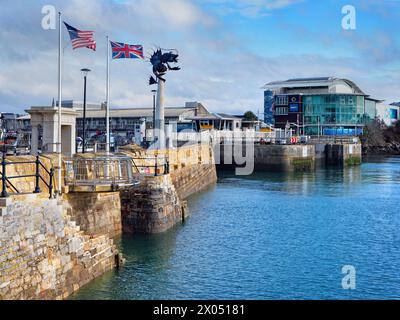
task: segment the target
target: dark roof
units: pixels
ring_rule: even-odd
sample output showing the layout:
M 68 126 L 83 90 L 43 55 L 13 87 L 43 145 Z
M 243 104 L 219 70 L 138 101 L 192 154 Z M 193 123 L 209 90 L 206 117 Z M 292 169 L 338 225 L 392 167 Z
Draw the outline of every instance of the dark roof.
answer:
M 239 121 L 239 118 L 235 116 L 227 114 L 221 113 L 214 113 L 219 117 L 225 119 L 238 119 Z
M 112 108 L 110 111 L 110 117 L 122 117 L 131 118 L 152 117 L 153 115 L 153 108 L 126 108 L 122 109 Z M 194 113 L 195 108 L 177 107 L 165 107 L 164 112 L 166 117 L 178 117 L 183 114 L 188 113 L 192 110 Z M 91 118 L 105 118 L 105 110 L 86 110 L 86 117 Z M 78 118 L 82 118 L 84 112 L 80 109 Z
M 255 122 L 259 121 L 257 116 L 256 115 L 256 120 L 245 120 L 245 116 L 243 115 L 232 115 L 237 118 L 242 119 L 242 121 L 255 121 Z
M 271 82 L 267 84 L 262 88 L 265 88 L 271 86 L 279 86 L 287 88 L 291 86 L 298 87 L 302 86 L 301 82 L 307 83 L 306 87 L 311 86 L 329 86 L 330 83 L 337 81 L 341 81 L 348 85 L 349 87 L 353 89 L 356 94 L 360 94 L 365 95 L 365 93 L 352 81 L 347 79 L 331 77 L 310 77 L 306 78 L 296 78 L 283 81 L 277 81 Z
M 366 100 L 375 101 L 375 102 L 380 103 L 384 102 L 384 100 L 375 99 L 370 97 L 371 96 L 366 96 L 365 98 Z
M 220 119 L 225 120 L 241 120 L 241 118 L 232 115 L 221 113 L 209 113 L 211 114 L 192 116 L 194 117 L 188 117 L 188 119 L 195 120 L 216 120 Z
M 400 107 L 400 102 L 394 102 L 389 105 L 396 106 Z
M 287 80 L 286 82 L 290 82 L 305 81 L 326 81 L 332 78 L 333 77 L 311 77 L 309 78 L 296 78 Z

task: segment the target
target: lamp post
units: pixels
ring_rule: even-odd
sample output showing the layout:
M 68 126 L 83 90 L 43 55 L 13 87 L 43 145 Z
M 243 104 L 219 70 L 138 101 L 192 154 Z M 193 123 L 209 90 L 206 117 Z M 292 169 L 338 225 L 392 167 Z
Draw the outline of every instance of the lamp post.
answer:
M 92 70 L 85 68 L 81 70 L 84 76 L 84 92 L 83 111 L 83 133 L 82 142 L 83 144 L 82 149 L 82 153 L 85 153 L 85 146 L 86 138 L 85 140 L 86 132 L 86 95 L 87 81 L 87 77 L 88 73 Z
M 155 127 L 155 114 L 156 100 L 156 96 L 157 90 L 154 89 L 150 91 L 153 93 L 153 130 Z

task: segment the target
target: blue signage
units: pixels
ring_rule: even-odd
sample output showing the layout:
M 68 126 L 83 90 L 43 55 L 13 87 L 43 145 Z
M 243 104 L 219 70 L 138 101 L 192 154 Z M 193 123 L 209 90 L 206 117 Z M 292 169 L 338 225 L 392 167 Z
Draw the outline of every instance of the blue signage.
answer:
M 290 103 L 289 106 L 289 111 L 292 112 L 299 112 L 299 104 L 297 103 Z
M 399 119 L 398 118 L 398 113 L 397 109 L 390 109 L 390 119 L 395 120 Z
M 292 112 L 300 112 L 300 108 L 302 101 L 300 100 L 302 100 L 300 95 L 289 95 L 288 99 L 289 105 L 289 111 Z

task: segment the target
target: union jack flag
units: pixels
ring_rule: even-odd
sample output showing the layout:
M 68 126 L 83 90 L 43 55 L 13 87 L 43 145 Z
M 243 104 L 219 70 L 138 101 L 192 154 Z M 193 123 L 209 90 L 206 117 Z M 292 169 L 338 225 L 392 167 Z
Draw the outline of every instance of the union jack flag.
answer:
M 65 25 L 69 33 L 72 44 L 73 49 L 81 48 L 85 47 L 93 50 L 96 51 L 96 43 L 94 39 L 94 32 L 92 31 L 82 31 L 75 28 L 64 22 Z
M 132 45 L 121 43 L 110 41 L 112 50 L 112 59 L 116 59 L 127 58 L 133 59 L 135 58 L 144 59 L 143 49 L 143 45 Z

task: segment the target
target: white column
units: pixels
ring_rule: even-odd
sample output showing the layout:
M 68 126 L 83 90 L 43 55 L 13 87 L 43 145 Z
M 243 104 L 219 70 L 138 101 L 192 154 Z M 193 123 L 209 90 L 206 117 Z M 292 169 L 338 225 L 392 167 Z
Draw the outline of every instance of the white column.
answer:
M 167 144 L 166 145 L 167 149 L 172 149 L 173 147 L 173 125 L 171 124 L 167 124 L 165 128 L 166 136 L 166 140 Z
M 157 145 L 158 149 L 164 149 L 165 147 L 165 134 L 164 130 L 165 126 L 164 103 L 164 88 L 165 84 L 164 81 L 163 81 L 159 79 L 158 82 L 157 101 L 155 113 L 155 138 L 157 138 Z
M 38 124 L 32 124 L 31 129 L 32 127 L 31 140 L 31 153 L 32 155 L 36 155 L 38 152 L 38 143 L 39 135 Z

